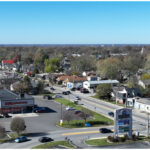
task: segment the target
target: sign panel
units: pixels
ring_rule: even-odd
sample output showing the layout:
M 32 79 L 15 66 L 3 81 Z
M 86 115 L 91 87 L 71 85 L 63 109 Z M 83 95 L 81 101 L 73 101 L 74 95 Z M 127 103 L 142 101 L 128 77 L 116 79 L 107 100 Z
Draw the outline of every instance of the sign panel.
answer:
M 115 130 L 115 136 L 118 136 L 119 133 L 123 133 L 127 132 L 130 137 L 132 136 L 132 109 L 124 108 L 122 109 L 117 109 L 115 113 L 115 125 L 114 123 L 115 127 L 114 126 Z
M 34 105 L 34 100 L 32 99 L 28 99 L 30 100 L 5 100 L 1 101 L 1 108 L 5 108 L 16 107 L 21 107 L 30 106 Z

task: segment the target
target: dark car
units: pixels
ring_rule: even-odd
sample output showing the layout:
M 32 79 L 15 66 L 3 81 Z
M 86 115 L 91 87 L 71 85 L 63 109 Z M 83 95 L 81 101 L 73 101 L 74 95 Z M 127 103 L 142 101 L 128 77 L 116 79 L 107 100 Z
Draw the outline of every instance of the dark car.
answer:
M 4 118 L 9 118 L 10 116 L 6 113 L 4 114 L 3 115 Z
M 83 88 L 79 90 L 81 91 L 79 92 L 84 93 L 89 93 L 89 91 L 87 89 Z
M 53 98 L 49 95 L 45 95 L 44 94 L 43 99 L 46 99 L 51 100 Z
M 80 91 L 81 89 L 81 87 L 77 87 L 76 90 Z
M 69 94 L 71 94 L 71 92 L 69 91 L 65 91 Z
M 114 112 L 108 112 L 108 115 L 112 117 L 114 117 Z
M 76 90 L 75 86 L 74 88 L 71 88 L 71 91 L 76 91 Z
M 82 112 L 77 110 L 76 110 L 74 114 L 76 114 L 76 115 Z
M 47 110 L 43 107 L 37 107 L 39 108 L 34 108 L 34 112 L 37 113 L 45 113 L 46 111 Z
M 54 141 L 52 138 L 48 137 L 42 137 L 38 139 L 40 140 L 39 141 L 43 143 L 45 142 L 49 142 Z
M 100 133 L 111 133 L 113 132 L 109 129 L 105 128 L 101 128 L 99 129 Z
M 55 89 L 52 87 L 49 89 L 54 91 Z
M 27 93 L 30 95 L 34 95 L 38 94 L 38 91 L 36 90 L 31 90 Z
M 23 136 L 21 136 L 15 139 L 16 144 L 17 143 L 24 142 L 28 140 L 27 137 Z
M 63 95 L 69 95 L 69 93 L 67 92 L 62 92 Z

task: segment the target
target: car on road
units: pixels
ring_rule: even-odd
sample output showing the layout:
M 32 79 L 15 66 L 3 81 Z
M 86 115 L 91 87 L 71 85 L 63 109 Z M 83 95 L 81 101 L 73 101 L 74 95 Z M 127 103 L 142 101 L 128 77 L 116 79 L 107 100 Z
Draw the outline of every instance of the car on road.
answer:
M 75 110 L 75 108 L 69 106 L 65 108 L 67 109 L 66 110 L 68 111 Z
M 60 95 L 55 95 L 51 98 L 62 98 L 62 96 Z
M 112 130 L 105 128 L 101 128 L 99 129 L 100 133 L 112 133 Z
M 49 89 L 54 91 L 55 89 L 52 87 Z
M 51 100 L 53 98 L 49 95 L 45 95 L 44 94 L 43 99 Z
M 69 91 L 65 91 L 69 94 L 71 94 L 71 92 Z
M 76 91 L 76 88 L 74 87 L 70 89 L 72 90 L 70 91 Z
M 28 140 L 27 137 L 23 136 L 21 136 L 15 139 L 16 144 L 17 143 L 24 142 Z
M 39 140 L 41 143 L 54 141 L 52 138 L 48 137 L 42 137 L 40 138 L 39 139 Z
M 77 100 L 81 100 L 82 99 L 78 96 L 77 95 L 75 99 Z
M 4 113 L 3 116 L 5 118 L 7 118 L 12 117 L 7 114 L 9 113 Z
M 114 112 L 108 112 L 108 115 L 112 117 L 114 117 Z
M 77 87 L 76 90 L 80 91 L 82 87 Z

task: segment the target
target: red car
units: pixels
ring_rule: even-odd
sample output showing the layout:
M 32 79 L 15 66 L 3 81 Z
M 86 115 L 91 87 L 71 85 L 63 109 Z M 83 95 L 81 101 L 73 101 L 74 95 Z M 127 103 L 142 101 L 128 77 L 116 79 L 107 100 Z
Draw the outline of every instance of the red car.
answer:
M 37 109 L 33 111 L 36 113 L 45 113 L 46 112 L 45 108 L 41 107 L 42 108 L 37 108 Z

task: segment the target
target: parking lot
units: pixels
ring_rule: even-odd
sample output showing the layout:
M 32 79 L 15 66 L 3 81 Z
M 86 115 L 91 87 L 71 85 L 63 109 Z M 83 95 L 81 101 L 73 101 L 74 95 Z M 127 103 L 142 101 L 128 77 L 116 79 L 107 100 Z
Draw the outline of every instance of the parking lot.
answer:
M 26 125 L 27 126 L 26 131 L 29 132 L 33 133 L 36 132 L 36 133 L 40 132 L 46 132 L 50 131 L 59 130 L 60 128 L 56 126 L 57 121 L 59 121 L 61 116 L 61 105 L 58 103 L 54 102 L 54 100 L 51 100 L 43 99 L 43 96 L 34 96 L 35 100 L 35 104 L 36 104 L 41 107 L 46 107 L 47 110 L 46 113 L 31 113 L 17 114 L 13 114 L 13 116 L 9 118 L 0 118 L 0 123 L 5 127 L 7 131 L 10 131 L 10 123 L 12 119 L 12 117 L 19 116 L 24 117 Z M 62 106 L 64 112 L 65 109 L 66 108 Z

